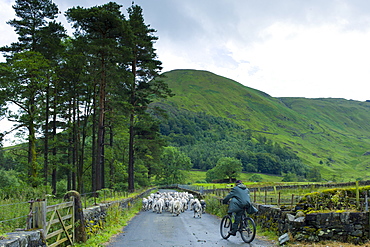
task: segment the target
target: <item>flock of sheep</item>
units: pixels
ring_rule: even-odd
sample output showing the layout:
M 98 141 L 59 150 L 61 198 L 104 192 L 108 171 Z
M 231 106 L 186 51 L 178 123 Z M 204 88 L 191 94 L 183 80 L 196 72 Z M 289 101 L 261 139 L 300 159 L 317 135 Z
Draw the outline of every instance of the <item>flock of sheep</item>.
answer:
M 157 192 L 149 195 L 149 196 L 142 199 L 142 208 L 144 211 L 153 210 L 153 212 L 160 213 L 167 211 L 174 215 L 172 216 L 177 216 L 186 210 L 194 210 L 194 219 L 196 216 L 200 218 L 205 211 L 206 204 L 204 200 L 200 200 L 196 198 L 191 194 L 187 192 Z

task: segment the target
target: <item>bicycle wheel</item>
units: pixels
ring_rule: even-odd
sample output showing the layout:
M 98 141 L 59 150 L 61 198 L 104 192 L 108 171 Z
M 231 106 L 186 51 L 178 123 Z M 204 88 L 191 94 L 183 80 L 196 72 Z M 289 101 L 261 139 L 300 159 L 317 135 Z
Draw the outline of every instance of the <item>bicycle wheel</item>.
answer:
M 248 217 L 245 217 L 243 220 L 243 225 L 240 232 L 242 238 L 244 242 L 249 243 L 253 241 L 255 237 L 256 231 L 256 225 L 253 219 Z
M 220 231 L 222 238 L 226 239 L 229 238 L 230 235 L 229 232 L 231 230 L 232 222 L 231 217 L 228 215 L 226 215 L 222 218 L 220 226 Z

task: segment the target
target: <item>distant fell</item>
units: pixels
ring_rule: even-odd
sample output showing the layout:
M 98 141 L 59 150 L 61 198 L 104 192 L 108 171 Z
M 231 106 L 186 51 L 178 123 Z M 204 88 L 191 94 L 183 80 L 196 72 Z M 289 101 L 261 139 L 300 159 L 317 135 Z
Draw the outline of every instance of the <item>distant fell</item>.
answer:
M 370 171 L 369 153 L 370 149 L 370 102 L 364 102 L 333 98 L 320 98 L 314 99 L 293 97 L 285 98 L 278 98 L 272 97 L 265 93 L 245 86 L 235 81 L 207 71 L 191 70 L 175 70 L 164 73 L 165 80 L 176 96 L 157 102 L 167 109 L 174 109 L 202 113 L 222 118 L 239 126 L 245 130 L 249 130 L 256 135 L 262 135 L 292 150 L 309 166 L 319 168 L 326 180 L 345 181 L 360 179 L 369 179 Z

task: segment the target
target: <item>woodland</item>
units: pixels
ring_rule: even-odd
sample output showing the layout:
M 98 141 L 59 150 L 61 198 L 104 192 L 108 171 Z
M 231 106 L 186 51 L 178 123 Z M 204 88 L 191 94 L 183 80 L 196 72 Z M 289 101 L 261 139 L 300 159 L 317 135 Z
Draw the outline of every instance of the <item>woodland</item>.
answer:
M 157 124 L 146 112 L 148 105 L 154 98 L 171 96 L 171 92 L 166 85 L 159 80 L 153 80 L 161 70 L 161 62 L 157 60 L 153 44 L 156 40 L 155 30 L 145 23 L 141 7 L 134 4 L 127 9 L 127 17 L 121 11 L 121 5 L 113 2 L 89 8 L 79 6 L 68 9 L 64 14 L 74 29 L 73 37 L 67 36 L 65 28 L 54 20 L 59 13 L 58 6 L 49 0 L 36 1 L 24 0 L 17 0 L 13 7 L 17 18 L 8 21 L 18 35 L 18 41 L 0 49 L 6 55 L 6 62 L 0 64 L 0 94 L 1 116 L 15 123 L 12 130 L 25 137 L 26 144 L 11 148 L 5 161 L 2 162 L 4 169 L 11 169 L 21 174 L 22 180 L 33 187 L 50 184 L 55 195 L 58 181 L 65 179 L 66 189 L 75 189 L 79 191 L 96 191 L 123 181 L 127 182 L 126 188 L 130 191 L 135 190 L 134 171 L 134 161 L 136 173 L 143 174 L 140 170 L 144 163 L 155 163 L 159 158 L 159 154 L 164 145 L 157 130 Z M 141 154 L 139 149 L 149 149 L 152 154 Z M 127 166 L 127 172 L 121 173 L 116 170 Z

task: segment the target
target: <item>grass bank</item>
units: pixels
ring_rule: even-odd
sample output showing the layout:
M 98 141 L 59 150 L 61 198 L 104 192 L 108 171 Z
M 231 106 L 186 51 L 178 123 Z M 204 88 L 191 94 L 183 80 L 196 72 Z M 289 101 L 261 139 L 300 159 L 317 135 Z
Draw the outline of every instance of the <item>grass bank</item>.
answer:
M 89 233 L 89 238 L 86 243 L 75 243 L 74 247 L 75 246 L 80 247 L 99 247 L 106 246 L 114 235 L 121 233 L 123 228 L 127 225 L 132 218 L 141 210 L 141 201 L 138 201 L 132 205 L 128 208 L 124 209 L 117 204 L 113 205 L 108 209 L 106 221 L 101 227 L 96 227 L 96 229 L 87 229 L 88 235 Z

